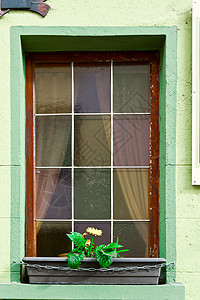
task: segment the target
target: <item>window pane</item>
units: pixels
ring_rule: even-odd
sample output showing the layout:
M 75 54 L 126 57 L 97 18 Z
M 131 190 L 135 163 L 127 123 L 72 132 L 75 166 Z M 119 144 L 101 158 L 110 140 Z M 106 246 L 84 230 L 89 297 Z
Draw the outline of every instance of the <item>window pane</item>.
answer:
M 114 166 L 148 166 L 149 164 L 149 116 L 147 115 L 137 116 L 139 115 L 124 116 L 120 115 L 118 116 L 114 116 L 114 133 L 113 131 L 114 139 Z
M 40 116 L 36 118 L 36 166 L 70 166 L 71 164 L 71 116 Z
M 75 231 L 78 232 L 83 233 L 86 231 L 87 227 L 94 227 L 103 231 L 103 232 L 102 236 L 96 236 L 88 235 L 88 239 L 94 238 L 94 241 L 95 245 L 106 244 L 110 243 L 110 233 L 111 235 L 110 226 L 110 222 L 98 222 L 89 221 L 85 222 L 75 222 Z
M 125 249 L 129 249 L 130 251 L 122 253 L 120 257 L 148 257 L 148 235 L 149 223 L 147 222 L 114 222 L 114 241 L 116 241 L 116 238 L 119 237 L 119 244 L 123 245 Z
M 110 164 L 110 117 L 106 116 L 75 116 L 75 166 L 109 166 Z
M 122 113 L 141 113 L 148 112 L 150 106 L 148 101 L 149 97 L 149 65 L 118 64 L 114 63 L 114 96 L 113 94 L 114 102 L 114 112 Z
M 75 219 L 109 219 L 110 217 L 111 188 L 110 173 L 110 169 L 75 169 L 75 181 L 74 179 L 75 187 L 74 195 L 75 197 Z
M 72 204 L 71 203 L 71 169 L 36 169 L 37 194 L 36 219 L 71 219 L 72 212 L 71 209 Z
M 75 89 L 75 107 L 74 111 L 78 113 L 78 112 L 91 113 L 95 113 L 104 112 L 102 113 L 110 112 L 111 91 L 110 84 L 110 65 L 99 64 L 99 65 L 90 63 L 92 64 L 75 64 L 74 73 L 75 71 L 75 83 L 74 81 Z
M 132 219 L 132 220 L 137 219 L 141 220 L 144 219 L 148 219 L 148 169 L 115 169 L 113 174 L 114 182 L 114 219 L 121 219 L 125 220 Z
M 36 222 L 37 240 L 37 256 L 45 256 L 50 257 L 57 256 L 60 254 L 64 253 L 68 253 L 71 249 L 71 243 L 69 239 L 66 235 L 66 234 L 71 232 L 71 222 Z
M 72 85 L 71 66 L 47 66 L 43 67 L 37 66 L 36 69 L 36 113 L 68 113 L 72 111 Z

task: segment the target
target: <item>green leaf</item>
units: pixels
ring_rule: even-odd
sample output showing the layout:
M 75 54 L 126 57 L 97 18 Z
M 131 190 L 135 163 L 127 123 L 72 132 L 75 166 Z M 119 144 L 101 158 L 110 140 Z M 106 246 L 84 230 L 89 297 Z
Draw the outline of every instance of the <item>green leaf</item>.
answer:
M 109 254 L 113 257 L 117 257 L 117 251 L 115 250 L 111 251 L 109 251 L 108 254 Z
M 105 268 L 112 264 L 112 257 L 107 256 L 103 255 L 98 258 L 97 259 L 97 260 L 99 263 L 101 267 Z
M 106 249 L 113 249 L 114 248 L 115 249 L 123 247 L 124 246 L 117 244 L 119 243 L 112 243 L 108 244 L 105 248 Z
M 83 259 L 85 256 L 85 255 L 84 251 L 80 251 L 82 252 L 79 252 L 79 256 L 82 261 Z
M 111 256 L 113 258 L 117 257 L 117 253 L 115 249 L 113 250 L 105 251 L 104 254 Z
M 98 251 L 102 251 L 103 248 L 107 246 L 104 244 L 101 245 L 97 246 L 95 250 L 95 251 L 100 252 Z
M 107 255 L 101 254 L 99 255 L 97 255 L 96 258 L 99 263 L 101 267 L 105 268 L 112 264 L 112 257 Z
M 129 251 L 129 249 L 124 249 L 116 251 L 118 259 L 119 257 L 120 259 L 120 253 L 123 252 Z
M 78 269 L 79 265 L 80 265 L 81 261 L 84 257 L 84 253 L 83 251 L 79 253 L 77 253 L 69 252 L 67 256 L 67 259 L 68 267 L 72 269 Z
M 83 252 L 84 254 L 84 251 L 80 248 L 74 248 L 74 249 L 69 252 L 72 253 L 76 253 L 82 255 Z
M 129 249 L 123 249 L 118 251 L 117 252 L 117 253 L 129 251 Z
M 104 249 L 105 245 L 101 245 L 96 247 L 95 252 L 96 258 L 99 263 L 101 267 L 105 268 L 112 264 L 112 256 L 107 253 L 104 252 Z
M 71 241 L 75 243 L 75 246 L 83 248 L 84 247 L 85 247 L 86 240 L 83 237 L 81 233 L 75 232 L 71 232 L 71 234 L 67 234 L 67 235 Z
M 94 251 L 95 251 L 95 255 L 96 257 L 102 254 L 103 254 L 103 248 L 106 246 L 103 244 L 98 246 L 97 246 Z

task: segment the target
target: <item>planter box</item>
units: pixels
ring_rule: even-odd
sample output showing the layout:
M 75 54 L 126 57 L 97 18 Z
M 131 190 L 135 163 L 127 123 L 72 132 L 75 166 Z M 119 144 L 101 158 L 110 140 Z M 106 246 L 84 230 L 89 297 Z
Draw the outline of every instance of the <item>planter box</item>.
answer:
M 34 265 L 49 266 L 49 269 L 30 267 L 31 266 L 26 266 L 29 279 L 29 283 L 36 284 L 154 284 L 158 284 L 160 273 L 160 267 L 148 269 L 131 270 L 123 270 L 124 268 L 150 266 L 159 265 L 166 262 L 166 260 L 161 258 L 117 258 L 113 259 L 113 264 L 106 269 L 121 268 L 121 270 L 115 271 L 95 271 L 91 268 L 100 269 L 100 267 L 96 260 L 97 259 L 87 258 L 82 261 L 80 268 L 90 268 L 91 271 L 87 271 L 79 270 L 76 271 L 72 270 L 60 270 L 50 269 L 51 266 L 56 267 L 67 267 L 67 263 L 66 258 L 44 257 L 23 257 L 23 262 L 30 265 Z

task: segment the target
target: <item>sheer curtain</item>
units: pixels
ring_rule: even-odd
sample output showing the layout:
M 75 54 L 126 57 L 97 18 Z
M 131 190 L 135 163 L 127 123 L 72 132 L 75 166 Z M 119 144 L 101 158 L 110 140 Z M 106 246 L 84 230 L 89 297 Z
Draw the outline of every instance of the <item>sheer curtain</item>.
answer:
M 139 220 L 148 219 L 148 200 L 146 190 L 148 190 L 148 181 L 146 176 L 143 176 L 138 168 L 134 173 L 125 169 L 114 169 L 116 170 L 125 202 L 129 212 L 131 219 Z M 129 147 L 124 148 L 122 152 L 120 149 L 121 145 L 114 141 L 114 154 L 118 151 L 118 165 L 123 167 L 125 159 L 127 161 L 132 160 L 133 152 L 136 156 L 134 160 L 136 161 L 138 166 L 143 165 L 140 156 L 143 149 L 144 142 L 142 134 L 139 138 L 138 131 L 140 129 L 137 125 L 130 128 L 127 127 L 131 124 L 127 121 L 125 122 L 127 129 L 123 131 L 123 136 L 122 138 L 124 141 L 129 143 Z M 100 106 L 103 101 L 101 99 L 105 98 L 105 90 L 103 85 L 103 81 L 104 73 L 96 74 L 96 83 Z M 144 227 L 142 227 L 136 224 L 137 229 L 145 243 L 148 239 L 147 232 Z M 107 124 L 104 122 L 105 131 L 110 145 L 110 137 L 107 133 Z M 129 131 L 131 131 L 131 137 L 130 139 Z M 135 190 L 137 190 L 137 197 L 136 195 Z M 141 155 L 144 156 L 144 154 Z
M 84 113 L 90 113 L 90 116 L 75 116 L 75 161 L 77 166 L 99 166 L 110 165 L 110 157 L 109 153 L 110 149 L 110 116 L 95 115 L 97 113 L 106 112 L 110 113 L 110 105 L 108 101 L 110 97 L 110 75 L 109 71 L 111 67 L 95 63 L 90 65 L 80 64 L 75 65 L 75 112 Z
M 57 185 L 60 173 L 59 166 L 68 165 L 69 160 L 68 156 L 70 155 L 71 141 L 71 117 L 67 116 L 47 115 L 45 116 L 36 116 L 36 167 L 59 167 L 55 169 L 44 168 L 42 169 L 36 169 L 36 190 L 37 196 L 36 219 L 45 219 L 46 214 L 51 204 L 52 198 Z M 44 67 L 36 69 L 36 113 L 51 114 L 55 114 L 59 112 L 69 112 L 71 109 L 70 105 L 71 99 L 71 67 L 49 67 L 47 68 Z M 37 228 L 38 232 L 42 223 Z
M 36 137 L 37 141 L 36 150 L 36 156 L 37 166 L 58 166 L 68 165 L 65 158 L 69 156 L 69 148 L 71 148 L 71 119 L 61 116 L 38 116 L 36 119 L 37 128 Z M 119 169 L 115 168 L 117 174 L 126 205 L 128 209 L 131 219 L 148 219 L 148 200 L 145 192 L 148 187 L 147 177 L 143 176 L 139 169 L 134 172 Z M 117 153 L 118 160 L 116 165 L 123 166 L 125 160 L 132 160 L 133 152 L 138 166 L 143 165 L 142 158 L 142 150 L 144 147 L 144 141 L 143 136 L 138 135 L 139 126 L 129 126 L 130 122 L 125 121 L 125 126 L 128 129 L 123 131 L 123 140 L 130 145 L 122 150 L 116 148 L 121 144 L 116 142 L 114 145 L 114 152 Z M 50 175 L 47 168 L 43 173 L 45 175 L 37 181 L 37 218 L 44 219 L 48 209 L 51 204 L 52 199 L 59 177 L 59 172 L 54 172 Z M 62 98 L 62 92 L 63 86 L 59 90 L 57 80 L 53 74 L 53 80 L 50 80 L 49 74 L 43 74 L 40 79 L 40 84 L 44 86 L 49 82 L 49 88 L 47 88 L 40 95 L 42 104 L 40 113 L 46 113 L 50 109 L 51 113 L 60 110 L 56 107 L 63 107 L 66 100 Z M 94 81 L 96 85 L 98 100 L 98 104 L 100 107 L 100 111 L 105 112 L 105 107 L 109 108 L 105 103 L 108 98 L 108 93 L 104 83 L 107 82 L 108 72 L 105 67 L 101 72 L 94 72 Z M 109 149 L 111 144 L 110 135 L 110 121 L 106 118 L 102 117 L 102 121 Z M 138 224 L 137 229 L 144 241 L 147 241 L 146 231 L 141 229 Z M 71 81 L 70 74 L 66 82 L 67 87 Z M 79 90 L 79 80 L 77 80 L 77 90 Z M 51 97 L 50 104 L 46 103 Z M 131 139 L 128 131 L 131 131 Z M 36 171 L 41 172 L 38 168 Z M 142 89 L 141 85 L 138 89 Z M 110 112 L 107 108 L 106 112 Z M 45 97 L 45 102 L 42 98 Z M 69 89 L 69 94 L 71 93 Z
M 50 207 L 53 196 L 59 179 L 60 173 L 59 167 L 63 167 L 63 163 L 66 159 L 66 156 L 69 156 L 70 152 L 71 142 L 71 117 L 45 116 L 43 117 L 41 116 L 36 119 L 37 127 L 37 155 L 36 159 L 38 167 L 42 166 L 55 167 L 59 168 L 36 169 L 37 177 L 37 206 L 36 213 L 38 219 L 45 219 L 46 213 Z M 42 169 L 42 176 L 40 176 L 40 173 Z M 61 122 L 60 118 L 65 120 Z M 40 227 L 39 225 L 38 231 Z
M 141 117 L 134 116 L 134 117 L 130 116 L 125 118 L 116 116 L 118 117 L 114 119 L 114 164 L 117 166 L 127 166 L 132 165 L 140 167 L 141 166 L 148 166 L 148 130 L 147 123 L 148 125 L 148 119 Z M 148 192 L 148 184 L 147 177 L 143 175 L 140 168 L 136 169 L 123 169 L 123 173 L 120 169 L 115 169 L 117 172 L 122 191 L 123 191 L 125 201 L 130 213 L 131 219 L 140 219 L 140 220 L 148 218 Z M 145 130 L 147 131 L 144 135 Z

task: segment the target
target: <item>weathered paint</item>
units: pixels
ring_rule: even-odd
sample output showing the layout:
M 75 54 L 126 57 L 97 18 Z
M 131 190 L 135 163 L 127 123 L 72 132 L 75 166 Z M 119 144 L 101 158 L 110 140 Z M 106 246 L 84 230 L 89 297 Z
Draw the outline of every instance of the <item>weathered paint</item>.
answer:
M 146 28 L 141 26 L 150 26 L 148 34 L 152 34 L 160 29 L 155 26 L 177 26 L 178 31 L 177 62 L 177 102 L 176 97 L 176 75 L 173 71 L 173 66 L 170 62 L 171 55 L 176 57 L 176 36 L 167 50 L 172 52 L 167 59 L 165 51 L 168 48 L 162 48 L 163 67 L 161 71 L 161 81 L 165 83 L 165 67 L 169 74 L 166 81 L 166 94 L 164 86 L 161 91 L 162 97 L 161 109 L 162 115 L 161 125 L 163 129 L 161 156 L 162 169 L 163 173 L 160 192 L 162 198 L 160 219 L 164 220 L 160 225 L 162 238 L 161 254 L 169 260 L 173 259 L 175 248 L 177 253 L 177 281 L 186 283 L 186 299 L 191 300 L 199 299 L 200 289 L 199 281 L 200 273 L 199 249 L 196 245 L 200 235 L 199 227 L 200 211 L 200 188 L 191 186 L 191 10 L 192 0 L 178 1 L 173 0 L 163 1 L 147 0 L 141 1 L 123 0 L 78 0 L 48 0 L 48 3 L 52 8 L 44 19 L 37 15 L 30 12 L 12 11 L 0 19 L 1 47 L 0 62 L 1 66 L 0 73 L 1 104 L 0 115 L 0 173 L 3 177 L 0 200 L 1 210 L 0 215 L 2 236 L 7 246 L 3 250 L 4 256 L 0 258 L 0 281 L 9 281 L 9 265 L 13 258 L 23 257 L 24 225 L 23 227 L 25 182 L 23 173 L 24 165 L 24 150 L 23 146 L 24 134 L 24 120 L 25 112 L 23 103 L 24 95 L 24 84 L 23 61 L 19 59 L 22 54 L 19 46 L 19 34 L 14 37 L 10 45 L 10 26 L 38 26 L 37 33 L 43 32 L 48 36 L 48 31 L 55 35 L 68 35 L 62 45 L 61 40 L 58 36 L 56 42 L 49 37 L 42 42 L 43 36 L 40 42 L 55 50 L 56 45 L 60 43 L 61 50 L 72 45 L 70 35 L 76 35 L 76 29 L 72 26 L 79 26 L 83 37 L 90 26 L 92 36 L 93 26 L 98 26 L 97 35 L 101 35 L 101 26 L 108 26 L 103 33 L 109 35 L 109 26 L 122 26 L 115 29 L 124 34 L 126 26 L 138 28 L 134 32 L 141 37 L 126 42 L 127 46 L 135 49 L 141 45 L 141 49 L 147 49 L 152 47 L 159 48 L 163 45 L 163 37 L 152 36 L 143 42 Z M 176 106 L 177 112 L 176 123 L 172 122 L 176 119 L 165 119 L 165 97 L 175 99 L 172 106 L 167 106 L 167 111 L 173 115 L 174 105 Z M 31 43 L 39 39 L 31 36 L 22 42 L 25 48 L 31 47 L 32 51 L 40 49 L 40 45 Z M 12 103 L 16 109 L 11 110 L 10 93 L 13 88 L 20 97 L 12 97 Z M 81 44 L 84 49 L 91 46 L 91 40 L 82 39 Z M 101 49 L 101 40 L 97 38 L 92 46 Z M 12 59 L 12 75 L 17 79 L 10 83 L 10 69 Z M 115 42 L 116 49 L 121 48 L 124 42 L 122 38 L 119 43 Z M 79 48 L 80 38 L 74 41 L 73 46 Z M 177 228 L 176 233 L 173 226 L 175 215 L 177 219 Z M 21 27 L 21 32 L 27 34 L 25 27 Z M 169 137 L 174 136 L 174 130 L 176 130 L 176 140 Z M 166 149 L 172 149 L 165 158 Z M 165 241 L 166 231 L 170 241 Z M 12 218 L 12 230 L 10 235 L 10 223 Z M 11 258 L 10 255 L 10 237 L 11 235 Z M 51 25 L 51 30 L 43 28 Z M 170 125 L 165 128 L 165 120 Z M 17 273 L 13 272 L 13 276 L 17 279 Z M 33 28 L 29 35 L 35 34 Z M 20 119 L 20 126 L 15 129 Z M 12 209 L 10 213 L 11 198 L 12 200 Z M 19 267 L 12 267 L 15 272 Z M 194 258 L 188 262 L 186 258 Z M 9 188 L 12 179 L 12 189 Z M 19 232 L 14 228 L 21 228 Z M 22 85 L 18 86 L 19 79 Z M 11 132 L 11 119 L 12 121 L 12 135 Z M 166 133 L 169 139 L 165 140 Z M 173 147 L 168 147 L 173 142 Z M 15 64 L 20 68 L 14 68 Z M 164 178 L 168 178 L 166 184 Z M 20 105 L 16 105 L 20 100 Z

